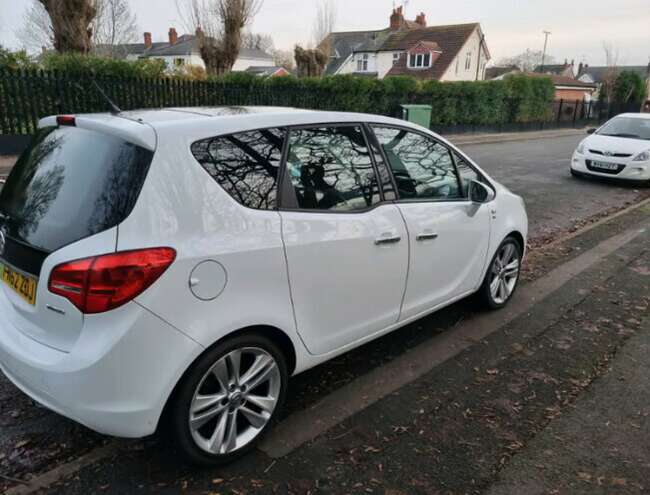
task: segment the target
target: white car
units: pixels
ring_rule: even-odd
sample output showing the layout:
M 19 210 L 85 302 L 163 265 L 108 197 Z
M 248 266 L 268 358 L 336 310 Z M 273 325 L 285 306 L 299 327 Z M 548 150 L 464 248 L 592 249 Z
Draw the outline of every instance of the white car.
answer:
M 613 118 L 598 129 L 589 130 L 590 135 L 580 143 L 573 155 L 571 163 L 571 173 L 575 176 L 594 176 L 633 181 L 650 185 L 650 114 L 644 114 L 626 113 Z
M 8 378 L 36 401 L 103 434 L 139 438 L 153 433 L 164 418 L 182 452 L 198 464 L 227 462 L 251 449 L 275 419 L 284 401 L 288 378 L 476 292 L 493 308 L 504 307 L 516 288 L 528 233 L 524 201 L 493 180 L 457 148 L 424 128 L 382 116 L 266 108 L 197 108 L 51 117 L 42 120 L 34 142 L 18 161 L 0 195 L 0 366 Z

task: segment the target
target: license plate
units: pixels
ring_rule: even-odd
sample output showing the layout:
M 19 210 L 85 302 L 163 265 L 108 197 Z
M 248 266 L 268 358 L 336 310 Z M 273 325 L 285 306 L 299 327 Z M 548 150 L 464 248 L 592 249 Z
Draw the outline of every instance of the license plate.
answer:
M 35 305 L 38 280 L 32 277 L 24 275 L 14 270 L 10 267 L 1 263 L 0 264 L 1 280 L 10 287 L 27 302 L 32 305 Z
M 617 164 L 602 162 L 595 161 L 591 163 L 593 167 L 605 170 L 615 170 L 619 169 Z

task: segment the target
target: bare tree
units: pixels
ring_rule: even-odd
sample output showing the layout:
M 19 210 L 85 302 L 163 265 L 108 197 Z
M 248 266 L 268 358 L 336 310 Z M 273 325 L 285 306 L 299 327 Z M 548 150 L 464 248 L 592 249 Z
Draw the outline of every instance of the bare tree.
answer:
M 93 32 L 93 26 L 97 13 L 96 0 L 38 0 L 47 12 L 51 22 L 53 38 L 53 46 L 58 52 L 65 53 L 69 52 L 86 53 L 90 51 Z
M 268 53 L 273 53 L 275 46 L 273 39 L 270 35 L 257 33 L 253 33 L 250 31 L 246 31 L 242 36 L 242 48 L 257 50 L 261 50 Z
M 127 0 L 100 0 L 97 4 L 98 11 L 95 32 L 93 39 L 95 45 L 101 45 L 102 49 L 100 52 L 112 56 L 124 55 L 119 52 L 119 45 L 136 41 L 138 37 L 138 29 L 137 20 L 129 5 Z
M 177 5 L 181 18 L 186 26 L 194 29 L 198 37 L 201 56 L 209 74 L 223 74 L 231 71 L 233 66 L 237 59 L 242 45 L 242 30 L 250 23 L 261 7 L 263 0 L 177 0 Z
M 322 49 L 322 45 L 328 37 L 330 33 L 334 31 L 337 20 L 337 15 L 336 6 L 333 0 L 319 0 L 314 21 L 313 30 L 313 39 L 314 45 Z
M 290 51 L 277 49 L 272 52 L 274 58 L 274 62 L 276 66 L 285 68 L 287 71 L 291 72 L 295 68 L 294 53 Z
M 618 67 L 620 53 L 619 49 L 610 42 L 604 41 L 603 44 L 603 49 L 605 54 L 606 66 L 606 70 L 602 78 L 601 95 L 601 99 L 610 102 L 613 100 L 614 91 L 617 77 L 619 72 Z
M 23 16 L 22 24 L 15 30 L 15 34 L 23 48 L 31 52 L 39 51 L 44 48 L 50 50 L 53 46 L 53 27 L 49 15 L 41 3 L 37 1 L 32 1 Z
M 535 68 L 541 64 L 543 56 L 543 51 L 527 49 L 525 51 L 517 55 L 500 59 L 497 65 L 502 66 L 517 66 L 523 72 L 532 72 Z M 546 54 L 545 59 L 545 65 L 549 65 L 555 63 L 555 58 Z
M 319 77 L 323 75 L 328 59 L 327 55 L 319 49 L 304 49 L 300 46 L 296 45 L 294 54 L 299 76 L 302 77 Z
M 102 45 L 101 54 L 115 55 L 114 47 L 119 44 L 133 42 L 137 37 L 137 24 L 135 15 L 131 11 L 127 0 L 94 0 L 92 3 L 96 11 L 96 15 L 89 25 L 89 29 L 92 34 L 92 45 Z M 22 46 L 29 51 L 38 51 L 43 48 L 50 49 L 54 48 L 55 34 L 52 19 L 40 0 L 33 0 L 24 15 L 22 24 L 15 33 Z

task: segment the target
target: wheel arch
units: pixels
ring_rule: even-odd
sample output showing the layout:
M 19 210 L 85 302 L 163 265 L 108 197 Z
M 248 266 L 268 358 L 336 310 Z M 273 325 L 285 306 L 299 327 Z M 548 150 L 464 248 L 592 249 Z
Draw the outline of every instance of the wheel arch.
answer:
M 515 239 L 519 245 L 521 249 L 522 257 L 523 257 L 526 251 L 526 244 L 525 239 L 522 233 L 516 230 L 514 230 L 504 237 L 504 240 L 509 237 L 511 237 Z
M 195 364 L 203 355 L 222 343 L 233 338 L 248 334 L 257 334 L 269 338 L 273 343 L 277 345 L 287 360 L 288 375 L 292 376 L 296 368 L 297 359 L 296 350 L 293 342 L 286 332 L 274 326 L 268 325 L 252 325 L 232 332 L 214 342 L 193 359 L 178 379 L 166 399 L 158 420 L 157 430 L 165 423 L 170 404 L 177 392 L 179 386 Z

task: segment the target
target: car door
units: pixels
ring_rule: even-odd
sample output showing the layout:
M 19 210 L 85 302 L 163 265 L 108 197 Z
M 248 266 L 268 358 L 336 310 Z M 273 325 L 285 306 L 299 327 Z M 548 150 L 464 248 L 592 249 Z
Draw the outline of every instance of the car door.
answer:
M 311 353 L 319 355 L 330 352 L 381 332 L 398 321 L 408 267 L 408 242 L 405 224 L 397 205 L 383 201 L 376 170 L 361 125 L 341 125 L 290 129 L 283 191 L 281 198 L 282 235 L 285 245 L 290 284 L 298 332 Z
M 394 176 L 399 196 L 398 207 L 406 222 L 409 233 L 410 255 L 408 282 L 400 319 L 407 319 L 478 289 L 486 259 L 489 242 L 491 214 L 489 205 L 478 205 L 469 201 L 466 187 L 456 168 L 452 152 L 444 145 L 428 135 L 400 128 L 384 126 L 373 126 L 374 133 Z

